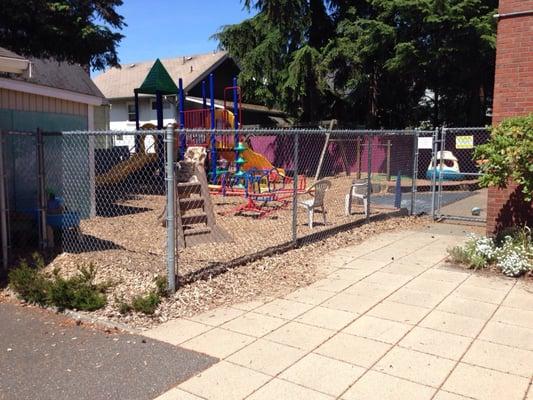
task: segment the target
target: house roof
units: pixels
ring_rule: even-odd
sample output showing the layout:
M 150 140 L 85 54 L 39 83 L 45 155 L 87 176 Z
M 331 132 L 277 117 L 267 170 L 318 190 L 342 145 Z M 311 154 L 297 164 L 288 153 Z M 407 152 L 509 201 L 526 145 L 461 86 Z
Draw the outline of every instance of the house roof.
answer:
M 6 58 L 10 58 L 24 60 L 25 58 L 7 49 L 0 47 L 0 57 Z
M 83 94 L 104 98 L 105 97 L 91 79 L 88 73 L 78 64 L 72 64 L 50 60 L 34 59 L 30 59 L 32 66 L 31 77 L 16 78 L 41 85 Z
M 22 61 L 27 61 L 23 71 L 18 71 L 7 76 L 7 80 L 20 81 L 56 89 L 60 89 L 76 93 L 103 98 L 103 95 L 91 79 L 89 75 L 80 65 L 63 62 L 33 58 L 26 58 L 4 48 L 0 47 L 0 58 Z M 9 69 L 5 72 L 15 72 Z
M 121 68 L 111 68 L 99 75 L 93 78 L 95 84 L 108 99 L 127 98 L 132 98 L 134 93 L 134 89 L 140 87 L 143 81 L 154 63 L 153 61 L 142 62 L 122 65 Z M 226 52 L 219 51 L 210 53 L 197 55 L 186 57 L 178 57 L 160 60 L 172 78 L 177 85 L 179 77 L 183 79 L 184 90 L 186 91 L 193 87 L 207 74 L 212 71 L 228 58 Z

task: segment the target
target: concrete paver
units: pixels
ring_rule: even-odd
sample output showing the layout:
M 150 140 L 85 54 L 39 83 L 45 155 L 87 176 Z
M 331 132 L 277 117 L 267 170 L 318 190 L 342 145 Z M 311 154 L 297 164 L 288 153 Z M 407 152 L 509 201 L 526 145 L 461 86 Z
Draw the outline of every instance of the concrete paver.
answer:
M 412 400 L 429 400 L 436 389 L 422 385 L 395 377 L 374 371 L 369 371 L 342 396 L 342 399 L 349 400 L 403 400 L 407 399 Z
M 360 376 L 365 372 L 365 368 L 360 367 L 344 362 L 336 360 L 316 354 L 311 353 L 296 363 L 280 375 L 281 378 L 301 385 L 336 397 L 340 395 Z
M 249 336 L 218 328 L 215 328 L 192 339 L 181 344 L 182 347 L 219 358 L 224 358 L 226 357 L 254 341 L 254 338 Z
M 330 400 L 335 398 L 330 396 L 310 389 L 290 382 L 279 379 L 274 379 L 254 393 L 252 396 L 248 397 L 249 400 L 270 400 L 274 399 L 293 400 L 299 400 L 303 399 L 310 400 Z
M 399 347 L 395 347 L 373 367 L 374 370 L 429 386 L 438 388 L 455 366 L 455 362 L 450 360 L 427 354 Z
M 223 324 L 221 328 L 227 329 L 239 333 L 255 337 L 261 337 L 275 330 L 287 322 L 287 321 L 279 318 L 271 317 L 270 316 L 253 312 L 249 312 Z
M 234 400 L 244 399 L 254 391 L 269 381 L 270 377 L 266 375 L 225 361 L 221 361 L 209 369 L 181 384 L 179 388 L 191 393 L 193 393 L 205 398 L 219 400 L 236 399 Z
M 276 375 L 296 362 L 306 354 L 306 351 L 266 340 L 260 339 L 230 356 L 227 360 L 246 367 L 272 376 Z
M 492 399 L 497 400 L 501 399 L 512 400 L 522 400 L 526 393 L 529 383 L 529 379 L 484 368 L 460 363 L 455 369 L 443 386 L 443 389 L 466 396 L 477 399 Z
M 472 318 L 450 313 L 437 310 L 434 310 L 419 323 L 419 326 L 459 335 L 475 338 L 479 334 L 485 323 L 485 321 L 480 319 Z
M 416 231 L 386 233 L 356 246 L 338 250 L 322 258 L 324 279 L 281 298 L 266 302 L 251 302 L 209 312 L 181 324 L 191 326 L 191 337 L 183 343 L 184 333 L 168 336 L 168 330 L 148 332 L 172 343 L 180 342 L 186 347 L 225 359 L 208 370 L 173 390 L 184 390 L 183 399 L 192 394 L 204 399 L 234 398 L 261 399 L 329 399 L 360 400 L 421 399 L 444 400 L 524 399 L 533 370 L 533 288 L 524 282 L 497 276 L 481 276 L 473 271 L 456 269 L 444 263 L 447 248 L 464 241 L 469 227 L 439 224 Z
M 304 350 L 310 350 L 317 346 L 335 333 L 333 331 L 296 322 L 290 322 L 265 336 L 265 339 Z
M 463 362 L 488 368 L 529 378 L 533 376 L 533 352 L 526 350 L 507 346 L 479 340 L 476 340 L 462 359 Z
M 175 345 L 180 344 L 213 328 L 212 327 L 196 322 L 183 319 L 178 319 L 169 321 L 159 326 L 144 333 L 145 336 Z
M 319 354 L 360 366 L 367 367 L 371 366 L 391 348 L 389 344 L 342 333 L 337 334 L 314 351 Z
M 467 337 L 420 327 L 416 327 L 399 342 L 400 346 L 414 350 L 454 360 L 459 360 L 463 353 L 465 352 L 472 341 L 472 339 Z
M 345 328 L 342 332 L 383 342 L 393 344 L 400 340 L 412 327 L 412 326 L 394 321 L 386 320 L 366 315 L 364 315 Z

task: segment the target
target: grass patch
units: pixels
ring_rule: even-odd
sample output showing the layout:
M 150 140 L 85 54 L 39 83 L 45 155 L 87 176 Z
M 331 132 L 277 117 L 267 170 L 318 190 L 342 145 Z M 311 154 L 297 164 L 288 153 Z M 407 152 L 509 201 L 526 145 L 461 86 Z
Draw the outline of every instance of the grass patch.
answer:
M 92 311 L 106 306 L 106 299 L 105 292 L 109 285 L 98 285 L 94 283 L 96 272 L 94 265 L 78 267 L 78 274 L 69 278 L 64 278 L 59 275 L 59 270 L 54 270 L 52 276 L 48 276 L 42 271 L 44 264 L 42 257 L 34 254 L 32 265 L 23 259 L 18 267 L 9 272 L 8 277 L 9 286 L 15 291 L 20 298 L 28 302 L 44 306 L 55 306 L 61 309 L 73 309 L 87 311 Z

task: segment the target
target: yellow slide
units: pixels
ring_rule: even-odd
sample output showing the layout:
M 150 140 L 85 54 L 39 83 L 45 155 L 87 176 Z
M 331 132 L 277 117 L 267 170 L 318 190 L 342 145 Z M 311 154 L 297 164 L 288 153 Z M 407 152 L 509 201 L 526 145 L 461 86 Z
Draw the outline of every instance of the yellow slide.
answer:
M 260 170 L 269 170 L 276 169 L 280 175 L 285 176 L 285 172 L 283 169 L 274 167 L 269 161 L 268 159 L 261 154 L 249 149 L 246 149 L 241 153 L 246 162 L 243 164 L 242 169 L 246 171 L 254 168 Z M 230 163 L 234 161 L 235 155 L 234 150 L 219 150 L 218 153 L 225 159 Z
M 157 161 L 157 154 L 153 153 L 140 153 L 138 154 L 134 154 L 127 159 L 111 168 L 109 171 L 103 174 L 96 176 L 96 185 L 98 186 L 103 185 L 116 184 L 121 182 L 133 173 L 138 171 L 148 164 Z

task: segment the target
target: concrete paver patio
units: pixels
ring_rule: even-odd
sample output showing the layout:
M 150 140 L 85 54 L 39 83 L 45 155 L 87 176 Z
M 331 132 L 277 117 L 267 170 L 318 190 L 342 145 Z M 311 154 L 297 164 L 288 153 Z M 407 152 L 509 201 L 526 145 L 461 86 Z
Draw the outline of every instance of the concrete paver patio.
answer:
M 533 398 L 533 391 L 530 387 L 533 373 L 533 287 L 523 281 L 450 268 L 444 262 L 447 248 L 465 239 L 465 226 L 440 224 L 419 230 L 385 233 L 359 245 L 332 252 L 323 260 L 326 277 L 310 286 L 296 291 L 281 299 L 241 304 L 212 311 L 190 319 L 171 321 L 144 334 L 150 337 L 219 358 L 220 362 L 163 395 L 157 400 L 184 399 L 337 399 L 352 400 L 424 399 L 443 400 L 486 399 L 527 400 Z

